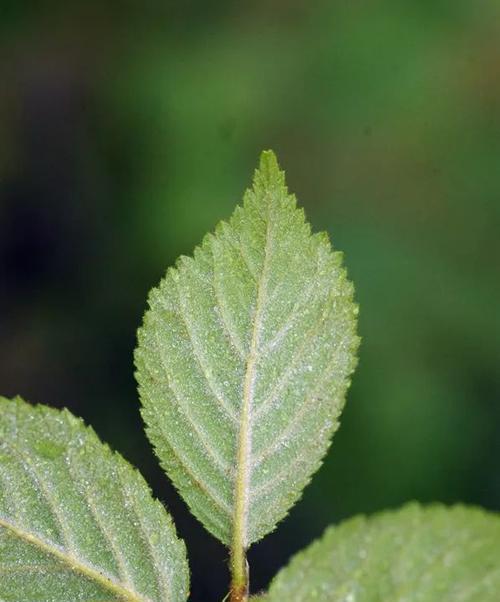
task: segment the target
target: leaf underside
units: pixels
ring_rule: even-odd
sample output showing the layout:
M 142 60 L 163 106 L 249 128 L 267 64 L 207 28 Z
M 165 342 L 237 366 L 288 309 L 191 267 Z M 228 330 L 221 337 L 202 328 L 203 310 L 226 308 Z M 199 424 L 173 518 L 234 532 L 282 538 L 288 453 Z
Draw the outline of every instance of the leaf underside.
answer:
M 400 510 L 378 514 L 371 518 L 357 517 L 327 530 L 322 538 L 294 557 L 289 565 L 275 577 L 263 602 L 309 602 L 313 600 L 317 602 L 498 602 L 500 589 L 500 516 L 479 509 L 460 506 L 448 508 L 438 505 L 423 508 L 416 504 L 409 504 Z
M 161 504 L 152 498 L 143 477 L 122 458 L 100 442 L 94 432 L 66 410 L 61 411 L 42 406 L 31 406 L 20 399 L 10 400 L 0 397 L 0 600 L 12 602 L 165 602 L 186 600 L 188 593 L 188 572 L 183 541 L 177 539 L 172 522 Z
M 191 509 L 211 533 L 228 545 L 238 529 L 244 548 L 265 535 L 284 517 L 321 463 L 336 428 L 355 361 L 358 339 L 355 332 L 357 308 L 353 301 L 353 287 L 347 279 L 340 252 L 332 252 L 326 233 L 312 234 L 303 213 L 286 189 L 284 177 L 272 152 L 264 152 L 251 189 L 245 193 L 243 207 L 237 207 L 229 222 L 223 222 L 195 249 L 193 258 L 182 256 L 149 297 L 149 307 L 139 334 L 135 359 L 144 420 L 149 437 L 166 472 Z

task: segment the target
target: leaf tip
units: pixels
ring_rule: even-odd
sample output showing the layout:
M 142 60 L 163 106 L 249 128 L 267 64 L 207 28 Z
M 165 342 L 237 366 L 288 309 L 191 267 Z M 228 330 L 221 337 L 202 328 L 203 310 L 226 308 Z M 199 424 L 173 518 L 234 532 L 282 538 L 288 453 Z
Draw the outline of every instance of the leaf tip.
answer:
M 276 155 L 272 149 L 266 149 L 261 152 L 259 164 L 259 170 L 264 171 L 267 169 L 272 170 L 279 171 L 279 166 L 278 161 Z
M 285 174 L 280 168 L 276 155 L 273 150 L 263 150 L 260 156 L 259 165 L 255 173 L 254 182 L 256 186 L 261 186 L 266 188 L 285 187 Z

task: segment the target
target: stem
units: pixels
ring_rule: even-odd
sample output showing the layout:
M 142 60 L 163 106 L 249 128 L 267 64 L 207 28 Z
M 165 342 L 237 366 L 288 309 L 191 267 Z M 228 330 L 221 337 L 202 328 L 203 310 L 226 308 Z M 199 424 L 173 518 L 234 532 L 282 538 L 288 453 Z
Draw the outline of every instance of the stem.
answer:
M 231 579 L 230 602 L 247 602 L 249 593 L 249 577 L 248 564 L 246 558 L 246 550 L 240 546 L 237 550 L 233 548 L 231 559 Z

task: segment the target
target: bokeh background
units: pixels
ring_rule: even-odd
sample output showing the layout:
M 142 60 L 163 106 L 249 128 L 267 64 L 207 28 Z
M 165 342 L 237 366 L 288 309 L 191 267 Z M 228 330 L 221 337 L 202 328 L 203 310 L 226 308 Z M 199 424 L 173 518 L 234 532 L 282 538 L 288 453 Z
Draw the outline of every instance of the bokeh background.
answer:
M 361 357 L 343 419 L 326 462 L 286 521 L 250 552 L 253 591 L 265 587 L 275 571 L 328 524 L 359 512 L 371 512 L 410 500 L 474 503 L 500 511 L 500 272 L 500 5 L 497 0 L 348 1 L 258 0 L 253 2 L 81 1 L 0 0 L 0 384 L 2 393 L 70 409 L 94 425 L 99 435 L 137 465 L 174 516 L 180 534 L 187 540 L 192 570 L 192 601 L 221 600 L 227 584 L 226 552 L 193 518 L 163 475 L 142 432 L 131 356 L 148 291 L 180 253 L 190 253 L 203 234 L 231 212 L 249 182 L 261 148 L 275 148 L 289 180 L 315 229 L 327 229 L 336 247 L 343 250 L 360 306 Z

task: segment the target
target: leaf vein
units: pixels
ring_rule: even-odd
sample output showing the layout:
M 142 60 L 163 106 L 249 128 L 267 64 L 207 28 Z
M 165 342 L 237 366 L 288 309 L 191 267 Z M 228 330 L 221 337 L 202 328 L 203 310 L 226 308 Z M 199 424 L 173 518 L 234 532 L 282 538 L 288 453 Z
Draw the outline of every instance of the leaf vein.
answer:
M 196 473 L 192 466 L 186 458 L 182 456 L 178 450 L 174 448 L 166 434 L 162 424 L 159 420 L 158 423 L 159 427 L 162 432 L 162 435 L 165 441 L 168 442 L 168 448 L 177 461 L 183 468 L 195 485 L 206 494 L 221 511 L 229 517 L 232 518 L 232 512 L 230 507 L 225 503 L 223 499 L 218 497 L 209 485 L 200 480 L 196 475 Z M 158 417 L 158 411 L 155 406 L 154 410 Z
M 89 483 L 89 479 L 81 479 L 84 484 L 85 491 L 81 492 L 85 500 L 86 505 L 94 520 L 97 527 L 110 547 L 111 552 L 118 569 L 118 576 L 120 580 L 124 581 L 126 586 L 133 589 L 135 586 L 127 568 L 125 560 L 120 548 L 116 544 L 114 538 L 100 516 L 99 510 L 93 498 L 94 492 Z M 69 474 L 75 483 L 81 483 L 75 474 L 70 460 L 66 455 L 65 461 Z
M 304 336 L 301 344 L 297 349 L 292 358 L 287 368 L 283 373 L 281 377 L 277 382 L 270 394 L 260 405 L 256 411 L 256 419 L 263 419 L 272 408 L 278 396 L 289 383 L 289 379 L 294 373 L 302 361 L 304 356 L 316 337 L 321 331 L 331 314 L 335 309 L 333 304 L 325 303 L 322 317 L 318 320 L 314 322 L 312 326 Z
M 253 416 L 254 390 L 256 375 L 257 356 L 259 348 L 265 301 L 267 293 L 267 283 L 272 243 L 270 224 L 270 210 L 268 201 L 264 255 L 262 269 L 257 287 L 257 296 L 254 317 L 254 321 L 250 351 L 248 357 L 243 392 L 243 397 L 237 455 L 237 474 L 235 486 L 235 507 L 233 544 L 238 553 L 248 545 L 248 520 L 250 493 L 251 477 L 252 430 Z
M 223 410 L 226 415 L 230 418 L 233 423 L 237 424 L 237 416 L 235 411 L 222 395 L 215 384 L 210 377 L 210 374 L 202 358 L 202 354 L 195 340 L 191 329 L 189 326 L 187 318 L 185 314 L 180 289 L 176 282 L 175 285 L 179 300 L 180 312 L 171 310 L 167 310 L 180 318 L 186 331 L 194 357 L 199 366 L 204 379 L 219 405 Z
M 48 506 L 49 510 L 59 527 L 59 532 L 62 539 L 64 547 L 73 555 L 75 552 L 69 528 L 65 520 L 59 512 L 57 503 L 53 498 L 53 494 L 50 486 L 43 481 L 27 453 L 20 449 L 12 442 L 5 439 L 2 444 L 11 450 L 26 471 L 30 475 L 35 486 Z
M 208 434 L 192 417 L 188 410 L 181 401 L 181 397 L 174 387 L 174 386 L 169 376 L 169 372 L 161 350 L 160 353 L 160 361 L 164 368 L 166 379 L 165 383 L 168 387 L 172 394 L 177 407 L 185 417 L 189 424 L 198 436 L 201 443 L 208 454 L 212 458 L 224 477 L 232 474 L 233 470 L 231 466 L 222 458 L 214 450 L 210 444 Z M 155 335 L 158 340 L 158 334 L 156 331 Z M 161 349 L 160 344 L 158 349 Z
M 312 292 L 317 288 L 318 284 L 317 278 L 319 271 L 321 254 L 318 252 L 317 257 L 315 272 L 314 276 L 310 280 L 309 285 L 302 291 L 303 293 L 294 304 L 288 317 L 275 335 L 262 349 L 261 353 L 264 355 L 270 351 L 274 352 L 276 347 L 293 326 L 295 319 L 300 316 L 308 302 Z
M 213 282 L 212 287 L 214 292 L 214 296 L 220 317 L 221 326 L 229 339 L 232 346 L 236 351 L 240 359 L 244 360 L 245 354 L 244 349 L 242 344 L 234 329 L 234 325 L 230 327 L 230 318 L 227 311 L 219 288 L 218 279 L 216 276 L 216 263 L 214 250 L 212 248 L 213 276 Z
M 141 512 L 138 511 L 135 497 L 130 493 L 128 484 L 123 478 L 122 472 L 119 468 L 117 472 L 121 485 L 121 489 L 124 500 L 126 500 L 131 508 L 138 522 L 141 538 L 146 545 L 155 571 L 157 575 L 157 582 L 162 598 L 162 602 L 166 602 L 171 599 L 171 593 L 169 585 L 169 581 L 171 577 L 170 571 L 167 577 L 160 569 L 161 560 L 156 550 L 152 545 L 150 539 L 147 534 Z
M 153 602 L 148 598 L 144 597 L 133 591 L 128 590 L 103 571 L 79 560 L 76 556 L 67 554 L 67 551 L 35 534 L 30 533 L 21 528 L 10 523 L 7 519 L 0 516 L 0 526 L 27 543 L 32 545 L 56 558 L 72 570 L 94 581 L 117 595 L 130 602 Z

